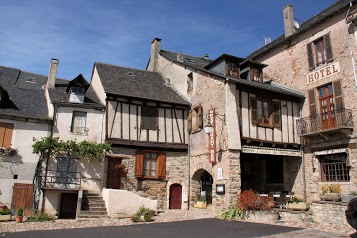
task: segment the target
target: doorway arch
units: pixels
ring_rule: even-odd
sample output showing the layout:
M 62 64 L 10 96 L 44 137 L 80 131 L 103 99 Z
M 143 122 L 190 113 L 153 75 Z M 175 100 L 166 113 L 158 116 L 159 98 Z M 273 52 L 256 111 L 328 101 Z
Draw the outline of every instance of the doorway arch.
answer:
M 182 186 L 179 184 L 175 183 L 170 186 L 169 204 L 169 209 L 181 209 L 182 199 Z
M 192 185 L 192 192 L 195 194 L 201 194 L 201 195 L 205 194 L 206 198 L 207 204 L 212 204 L 212 190 L 213 178 L 212 176 L 207 170 L 203 169 L 198 169 L 192 176 L 191 187 Z

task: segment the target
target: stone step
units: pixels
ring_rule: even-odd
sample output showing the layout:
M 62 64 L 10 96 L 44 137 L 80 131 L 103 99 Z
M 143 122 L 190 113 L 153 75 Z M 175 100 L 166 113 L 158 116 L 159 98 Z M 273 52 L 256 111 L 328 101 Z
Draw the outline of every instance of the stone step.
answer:
M 107 212 L 106 207 L 89 207 L 86 209 L 82 209 L 82 211 L 98 211 Z
M 82 200 L 95 201 L 103 201 L 103 198 L 101 197 L 83 197 Z
M 110 218 L 109 216 L 105 215 L 93 215 L 81 214 L 77 214 L 77 219 L 106 219 Z
M 107 215 L 107 211 L 85 211 L 81 210 L 79 213 L 79 215 L 95 216 L 98 215 Z
M 102 195 L 97 193 L 89 193 L 87 194 L 83 194 L 83 197 L 101 197 L 102 199 Z

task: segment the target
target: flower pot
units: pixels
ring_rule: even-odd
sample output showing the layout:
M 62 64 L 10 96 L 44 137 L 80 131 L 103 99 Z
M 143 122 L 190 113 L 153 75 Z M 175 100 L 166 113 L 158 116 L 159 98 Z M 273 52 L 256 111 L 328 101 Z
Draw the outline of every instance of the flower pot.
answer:
M 301 211 L 305 211 L 309 210 L 310 206 L 310 204 L 306 202 L 291 202 L 293 203 L 288 203 L 288 209 L 291 210 Z
M 16 223 L 21 223 L 23 219 L 23 216 L 16 216 Z
M 194 206 L 195 208 L 206 209 L 207 203 L 205 202 L 198 201 L 194 203 Z
M 0 215 L 0 221 L 10 221 L 11 219 L 11 214 L 7 215 Z
M 320 199 L 323 201 L 332 201 L 336 202 L 341 201 L 341 194 L 339 193 L 323 193 L 325 194 L 320 194 Z

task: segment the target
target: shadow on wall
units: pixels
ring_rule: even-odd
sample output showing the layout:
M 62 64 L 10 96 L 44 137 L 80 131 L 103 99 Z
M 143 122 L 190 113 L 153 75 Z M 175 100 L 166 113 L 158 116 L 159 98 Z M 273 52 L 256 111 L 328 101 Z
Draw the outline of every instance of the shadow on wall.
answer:
M 80 158 L 78 164 L 77 171 L 81 173 L 82 175 L 82 183 L 81 187 L 84 189 L 91 190 L 101 190 L 103 187 L 104 164 L 104 158 L 101 158 L 100 162 L 99 160 L 92 161 L 88 159 L 84 158 Z

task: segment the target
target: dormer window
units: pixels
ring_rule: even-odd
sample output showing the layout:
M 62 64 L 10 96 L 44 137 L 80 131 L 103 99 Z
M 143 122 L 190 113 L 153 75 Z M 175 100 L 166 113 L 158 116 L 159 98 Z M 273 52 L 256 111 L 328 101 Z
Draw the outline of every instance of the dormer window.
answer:
M 239 77 L 239 65 L 237 63 L 231 62 L 228 61 L 227 64 L 227 70 L 226 75 L 235 77 Z
M 72 86 L 70 89 L 69 93 L 70 95 L 69 101 L 72 102 L 78 102 L 83 103 L 84 100 L 85 88 L 77 86 Z

